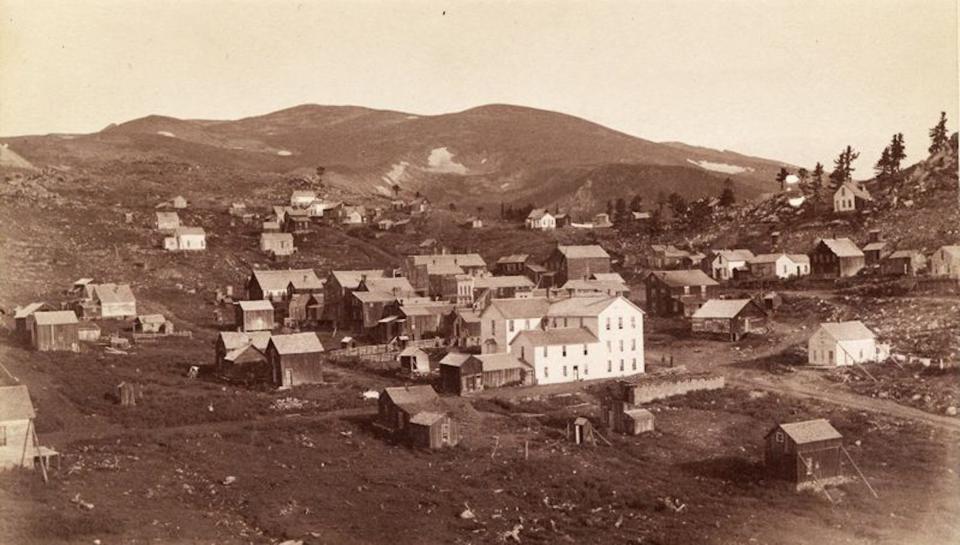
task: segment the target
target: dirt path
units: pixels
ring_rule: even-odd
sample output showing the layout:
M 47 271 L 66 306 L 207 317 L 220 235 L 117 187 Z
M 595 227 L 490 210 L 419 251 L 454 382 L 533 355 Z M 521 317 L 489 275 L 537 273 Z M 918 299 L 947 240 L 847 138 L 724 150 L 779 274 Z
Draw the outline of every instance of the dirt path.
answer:
M 727 377 L 728 383 L 746 388 L 759 389 L 800 398 L 815 399 L 859 410 L 883 413 L 895 417 L 923 422 L 946 430 L 960 432 L 960 419 L 953 417 L 943 416 L 930 413 L 891 401 L 842 392 L 831 389 L 817 387 L 792 381 L 775 381 L 757 377 L 750 377 L 739 375 Z

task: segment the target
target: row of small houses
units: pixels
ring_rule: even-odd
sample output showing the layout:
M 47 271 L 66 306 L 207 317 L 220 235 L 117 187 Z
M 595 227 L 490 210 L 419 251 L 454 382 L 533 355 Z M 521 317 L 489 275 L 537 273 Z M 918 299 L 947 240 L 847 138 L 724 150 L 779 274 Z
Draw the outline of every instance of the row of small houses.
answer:
M 861 248 L 849 238 L 820 239 L 808 254 L 796 254 L 784 252 L 755 255 L 750 249 L 726 249 L 697 253 L 679 249 L 671 245 L 653 245 L 646 264 L 650 269 L 663 270 L 699 269 L 715 280 L 724 281 L 740 278 L 749 278 L 776 280 L 809 276 L 820 278 L 838 278 L 855 276 L 865 269 L 871 269 L 882 275 L 895 276 L 914 276 L 926 270 L 930 276 L 960 279 L 960 245 L 946 245 L 937 249 L 928 257 L 918 250 L 906 249 L 892 249 L 873 232 L 870 241 Z

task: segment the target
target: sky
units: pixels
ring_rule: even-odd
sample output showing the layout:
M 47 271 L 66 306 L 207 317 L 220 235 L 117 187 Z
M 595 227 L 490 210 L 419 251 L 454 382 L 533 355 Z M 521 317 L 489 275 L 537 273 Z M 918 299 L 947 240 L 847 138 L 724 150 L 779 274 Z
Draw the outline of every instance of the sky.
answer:
M 539 1 L 522 0 L 435 2 L 420 1 L 142 0 L 0 0 L 0 135 L 95 132 L 109 125 L 152 114 L 189 118 L 230 119 L 262 114 L 303 103 L 359 105 L 427 115 L 454 112 L 489 103 L 507 103 L 566 112 L 648 140 L 683 142 L 781 160 L 810 168 L 817 160 L 827 165 L 848 143 L 864 153 L 858 169 L 867 172 L 893 133 L 904 132 L 909 161 L 920 159 L 928 144 L 927 132 L 944 109 L 956 131 L 958 114 L 957 0 L 820 0 Z

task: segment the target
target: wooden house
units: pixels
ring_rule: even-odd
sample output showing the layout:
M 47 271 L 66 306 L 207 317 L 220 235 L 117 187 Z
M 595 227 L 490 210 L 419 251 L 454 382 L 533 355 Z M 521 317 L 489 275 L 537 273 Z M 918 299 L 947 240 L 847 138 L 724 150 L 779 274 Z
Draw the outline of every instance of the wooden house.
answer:
M 780 424 L 771 429 L 765 436 L 764 463 L 771 476 L 796 484 L 797 489 L 837 483 L 842 477 L 841 452 L 842 448 L 842 435 L 824 418 L 806 421 Z
M 156 220 L 155 225 L 157 230 L 164 231 L 172 231 L 180 227 L 180 220 L 178 215 L 176 212 L 160 211 L 156 213 Z
M 475 217 L 469 217 L 461 226 L 468 229 L 478 229 L 483 227 L 483 222 L 481 218 Z
M 526 229 L 537 230 L 551 230 L 556 229 L 556 218 L 546 210 L 542 208 L 538 208 L 531 210 L 525 220 Z
M 463 395 L 482 391 L 487 389 L 518 385 L 533 384 L 533 368 L 509 353 L 492 353 L 479 355 L 450 353 L 440 361 L 441 388 L 446 391 Z
M 755 331 L 766 324 L 767 317 L 764 309 L 752 299 L 709 299 L 691 317 L 691 328 L 693 332 L 720 335 L 734 342 L 738 341 L 745 335 Z
M 725 249 L 712 252 L 713 258 L 711 265 L 711 275 L 714 279 L 721 280 L 731 280 L 739 277 L 739 275 L 748 270 L 748 262 L 755 257 L 751 250 L 745 249 L 736 249 L 730 250 Z
M 261 251 L 276 256 L 287 256 L 293 254 L 296 250 L 293 234 L 289 233 L 271 232 L 267 232 L 266 229 L 261 233 L 259 247 Z
M 134 321 L 134 332 L 141 333 L 161 333 L 167 321 L 162 314 L 151 314 L 147 315 L 139 315 Z
M 319 198 L 316 192 L 311 190 L 295 190 L 291 192 L 290 202 L 290 206 L 300 208 L 307 208 Z
M 652 314 L 662 316 L 692 316 L 712 295 L 718 283 L 701 270 L 697 269 L 683 270 L 653 271 L 648 274 L 645 280 L 646 302 L 646 311 Z
M 697 265 L 692 263 L 690 252 L 679 249 L 672 245 L 665 245 L 655 244 L 650 247 L 651 253 L 647 260 L 647 264 L 649 268 L 657 270 L 666 270 L 687 269 Z
M 808 340 L 808 363 L 812 365 L 825 366 L 847 366 L 881 360 L 884 356 L 878 348 L 875 334 L 860 321 L 848 321 L 844 322 L 823 322 Z
M 747 267 L 751 276 L 755 278 L 772 279 L 782 279 L 802 277 L 810 274 L 810 264 L 809 257 L 804 254 L 794 254 L 781 253 L 777 254 L 761 254 L 747 260 Z
M 820 239 L 809 254 L 812 275 L 823 278 L 837 278 L 855 276 L 865 265 L 865 255 L 850 238 L 840 238 L 838 239 Z
M 925 256 L 919 251 L 915 250 L 897 250 L 882 259 L 880 263 L 881 272 L 883 275 L 896 276 L 916 276 L 920 270 L 924 268 L 926 264 Z
M 425 375 L 430 373 L 430 359 L 428 353 L 416 346 L 408 346 L 398 354 L 397 358 L 401 370 L 412 375 Z
M 287 308 L 287 318 L 297 324 L 312 323 L 318 323 L 323 319 L 324 307 L 324 293 L 295 293 L 290 298 Z
M 310 232 L 312 220 L 308 210 L 302 209 L 289 208 L 285 210 L 282 228 L 284 232 L 292 234 L 304 234 Z
M 956 279 L 960 279 L 960 245 L 944 245 L 937 249 L 932 255 L 930 259 L 930 275 L 936 277 L 943 277 Z
M 215 367 L 220 368 L 223 364 L 227 355 L 234 351 L 248 346 L 252 346 L 261 352 L 265 351 L 269 342 L 271 335 L 269 331 L 238 332 L 236 331 L 224 331 L 219 333 L 214 345 L 215 353 Z
M 610 256 L 600 245 L 558 245 L 546 260 L 544 266 L 555 273 L 555 285 L 562 285 L 570 280 L 579 279 L 589 279 L 595 273 L 610 273 Z
M 529 254 L 513 254 L 500 257 L 496 262 L 494 268 L 494 274 L 500 276 L 522 275 L 525 271 L 525 264 L 529 258 Z
M 273 374 L 273 382 L 277 387 L 286 388 L 306 384 L 322 383 L 323 379 L 322 370 L 322 353 L 324 349 L 319 339 L 315 333 L 297 333 L 284 335 L 272 335 L 268 344 L 265 353 Z
M 40 449 L 33 423 L 35 414 L 27 386 L 23 385 L 0 386 L 0 469 L 9 469 L 18 467 L 33 468 L 35 457 L 40 454 Z
M 16 308 L 14 313 L 15 327 L 16 334 L 22 341 L 29 341 L 32 329 L 34 314 L 39 311 L 48 311 L 54 309 L 49 305 L 42 302 L 35 302 L 22 307 Z
M 104 284 L 89 284 L 87 290 L 96 309 L 96 314 L 102 319 L 122 319 L 133 318 L 137 316 L 137 306 L 136 299 L 129 284 L 122 284 L 106 283 Z
M 258 331 L 271 331 L 275 326 L 275 311 L 271 301 L 260 299 L 259 300 L 241 301 L 236 304 L 236 318 L 235 323 L 243 332 Z
M 173 208 L 178 209 L 185 209 L 187 206 L 187 200 L 181 195 L 177 195 L 171 200 L 171 204 Z
M 288 269 L 284 270 L 253 270 L 246 284 L 247 298 L 251 300 L 264 299 L 274 302 L 282 301 L 288 298 L 291 292 L 289 284 L 293 283 L 294 287 L 293 292 L 300 293 L 309 293 L 324 290 L 324 283 L 316 274 L 313 269 Z
M 878 266 L 882 258 L 887 252 L 888 243 L 881 238 L 881 233 L 879 229 L 873 229 L 869 231 L 867 244 L 862 248 L 865 258 L 865 266 Z
M 450 417 L 434 389 L 428 385 L 385 388 L 380 394 L 378 404 L 378 420 L 380 425 L 397 435 L 404 437 L 415 446 L 427 448 L 439 448 L 456 445 L 460 439 L 460 431 L 458 423 Z
M 42 311 L 34 313 L 32 322 L 31 343 L 34 348 L 39 351 L 68 351 L 79 352 L 78 318 L 73 311 Z
M 858 184 L 853 182 L 848 181 L 841 185 L 835 192 L 833 198 L 834 211 L 837 213 L 846 213 L 866 210 L 873 202 L 873 198 L 867 190 Z
M 472 309 L 461 309 L 453 310 L 448 316 L 450 325 L 447 329 L 447 336 L 456 346 L 465 347 L 476 346 L 480 346 L 481 325 L 479 313 Z
M 198 227 L 185 227 L 181 226 L 173 230 L 172 236 L 165 237 L 163 243 L 164 250 L 172 251 L 201 251 L 206 249 L 206 240 L 204 228 Z

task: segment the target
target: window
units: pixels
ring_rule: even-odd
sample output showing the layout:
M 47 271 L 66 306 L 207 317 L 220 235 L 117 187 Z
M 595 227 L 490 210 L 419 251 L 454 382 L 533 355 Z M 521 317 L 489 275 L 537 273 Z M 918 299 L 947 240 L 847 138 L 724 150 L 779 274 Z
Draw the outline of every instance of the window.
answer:
M 620 370 L 622 373 L 625 369 L 625 366 L 624 361 L 622 358 L 620 361 Z
M 635 337 L 632 339 L 631 340 L 631 350 L 634 351 L 636 350 L 636 346 L 637 346 Z
M 564 317 L 563 321 L 565 329 L 567 326 L 568 328 L 568 318 Z
M 491 333 L 492 335 L 496 335 L 496 322 L 495 320 L 491 320 Z
M 549 376 L 549 368 L 546 366 L 544 366 L 543 371 L 544 371 L 543 376 L 546 378 L 550 377 Z
M 521 360 L 525 360 L 525 347 L 521 346 Z
M 608 317 L 605 322 L 605 328 L 606 330 L 610 330 L 611 328 L 611 319 Z
M 509 320 L 508 322 L 509 330 L 510 332 L 514 332 L 515 329 L 514 320 Z
M 589 367 L 587 363 L 585 362 L 583 366 L 583 369 L 584 375 L 588 375 L 589 373 Z
M 775 434 L 775 439 L 776 443 L 783 443 L 784 441 L 784 435 L 782 431 L 777 431 Z
M 612 360 L 608 360 L 607 373 L 612 372 Z
M 562 356 L 565 357 L 567 356 L 567 349 L 566 345 L 563 345 L 562 348 Z
M 583 346 L 583 353 L 584 355 L 588 355 L 588 346 L 589 345 L 585 344 Z
M 0 426 L 0 446 L 6 446 L 7 444 L 6 427 L 4 426 Z
M 831 361 L 834 359 L 833 353 L 832 349 L 831 351 L 828 351 L 828 360 Z
M 624 340 L 622 339 L 620 340 L 619 341 L 619 349 L 622 353 L 624 350 Z
M 630 327 L 633 329 L 637 328 L 636 327 L 636 318 L 635 316 L 631 316 L 630 319 Z
M 567 367 L 565 364 L 562 368 L 562 373 L 565 378 L 567 375 Z
M 622 330 L 623 328 L 623 317 L 621 316 L 622 317 L 618 317 L 618 329 Z
M 635 371 L 637 370 L 637 362 L 636 358 L 633 358 L 632 361 L 632 370 Z
M 606 345 L 608 352 L 612 351 L 612 342 L 608 340 L 607 342 L 606 340 Z
M 548 346 L 544 346 L 543 349 L 543 353 L 544 357 L 547 357 L 548 355 Z

